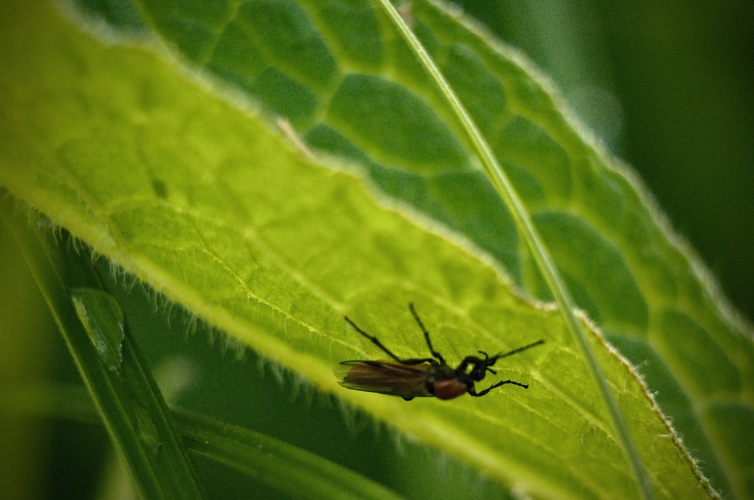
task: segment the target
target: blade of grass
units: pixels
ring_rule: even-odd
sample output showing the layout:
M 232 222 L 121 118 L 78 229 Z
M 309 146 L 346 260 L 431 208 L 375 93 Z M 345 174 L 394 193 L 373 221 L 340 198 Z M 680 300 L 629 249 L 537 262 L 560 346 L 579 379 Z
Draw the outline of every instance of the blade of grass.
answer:
M 144 498 L 203 498 L 202 489 L 192 461 L 170 422 L 168 409 L 135 343 L 127 331 L 122 311 L 116 301 L 108 294 L 98 289 L 87 287 L 71 289 L 58 271 L 53 250 L 39 230 L 29 231 L 9 222 L 3 214 L 3 220 L 16 240 L 93 399 L 111 438 L 127 464 L 140 492 Z M 92 282 L 86 271 L 81 270 L 83 258 L 79 256 L 76 261 L 67 262 L 69 274 L 77 279 Z
M 400 498 L 394 492 L 363 476 L 315 454 L 257 432 L 211 418 L 183 409 L 173 407 L 172 416 L 176 428 L 184 438 L 186 446 L 192 451 L 229 466 L 293 497 L 386 499 Z M 4 394 L 5 400 L 10 402 L 14 412 L 40 417 L 65 418 L 73 421 L 97 424 L 101 422 L 90 399 L 86 397 L 83 386 L 57 385 L 51 386 L 33 386 L 22 390 L 17 388 L 10 394 Z
M 187 444 L 192 450 L 237 469 L 295 497 L 326 498 L 349 498 L 380 499 L 399 498 L 394 492 L 350 470 L 305 450 L 256 432 L 183 410 L 175 409 L 176 424 L 187 439 Z
M 475 149 L 489 178 L 509 209 L 519 230 L 527 244 L 564 317 L 569 330 L 574 337 L 594 381 L 597 386 L 637 482 L 637 486 L 643 498 L 654 498 L 650 481 L 626 426 L 623 418 L 584 332 L 574 314 L 575 304 L 566 286 L 535 227 L 525 207 L 492 151 L 461 102 L 428 53 L 389 0 L 378 0 L 380 4 L 409 46 L 446 99 Z

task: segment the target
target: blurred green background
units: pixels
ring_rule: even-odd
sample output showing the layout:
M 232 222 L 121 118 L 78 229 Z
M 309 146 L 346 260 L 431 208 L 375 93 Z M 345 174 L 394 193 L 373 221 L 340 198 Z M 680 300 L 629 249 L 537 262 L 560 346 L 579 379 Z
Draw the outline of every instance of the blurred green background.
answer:
M 646 183 L 678 232 L 688 239 L 719 280 L 725 293 L 745 316 L 754 318 L 754 261 L 748 251 L 753 247 L 754 179 L 754 3 L 740 0 L 721 5 L 698 2 L 635 2 L 466 0 L 458 4 L 506 43 L 517 47 L 548 75 L 579 118 L 609 151 L 629 163 Z M 178 386 L 194 381 L 189 390 L 175 392 L 178 403 L 292 442 L 372 476 L 407 495 L 418 497 L 494 497 L 497 493 L 489 483 L 450 460 L 441 461 L 409 442 L 401 441 L 358 414 L 341 409 L 334 398 L 318 396 L 305 383 L 245 352 L 226 346 L 222 335 L 213 335 L 201 326 L 191 335 L 191 321 L 122 276 L 115 284 L 133 332 L 155 368 L 173 366 L 164 380 Z M 92 425 L 0 412 L 0 496 L 7 498 L 83 498 L 120 492 L 114 475 L 104 474 L 112 452 L 104 429 Z M 0 236 L 0 331 L 0 389 L 23 388 L 36 381 L 78 382 L 78 375 L 34 285 L 5 233 Z M 201 463 L 208 490 L 216 497 L 273 497 L 275 493 L 219 467 Z M 29 411 L 44 416 L 45 411 L 31 402 Z

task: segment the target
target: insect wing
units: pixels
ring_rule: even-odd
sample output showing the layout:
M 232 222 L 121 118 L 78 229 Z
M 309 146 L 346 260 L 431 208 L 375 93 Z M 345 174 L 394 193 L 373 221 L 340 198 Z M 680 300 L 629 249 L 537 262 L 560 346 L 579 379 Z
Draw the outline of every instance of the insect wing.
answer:
M 432 397 L 425 386 L 430 366 L 426 364 L 408 365 L 398 363 L 391 361 L 377 361 L 365 360 L 363 361 L 344 361 L 336 368 L 335 373 L 340 379 L 339 384 L 349 389 L 398 396 L 406 398 L 421 397 Z

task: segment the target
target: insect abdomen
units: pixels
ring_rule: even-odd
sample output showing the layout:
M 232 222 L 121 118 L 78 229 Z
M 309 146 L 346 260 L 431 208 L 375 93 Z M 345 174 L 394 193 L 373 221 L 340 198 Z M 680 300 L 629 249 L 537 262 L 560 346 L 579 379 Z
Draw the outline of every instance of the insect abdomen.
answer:
M 455 398 L 468 392 L 468 388 L 464 382 L 456 378 L 446 379 L 433 382 L 431 390 L 437 399 L 446 400 Z

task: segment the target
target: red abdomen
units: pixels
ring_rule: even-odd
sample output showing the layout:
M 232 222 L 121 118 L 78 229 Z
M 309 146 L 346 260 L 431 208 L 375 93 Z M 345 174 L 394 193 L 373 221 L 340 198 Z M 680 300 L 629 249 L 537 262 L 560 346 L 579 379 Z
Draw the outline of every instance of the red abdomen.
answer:
M 447 400 L 455 398 L 464 394 L 468 391 L 466 384 L 459 380 L 454 378 L 439 380 L 433 384 L 433 391 L 436 398 L 443 400 Z

